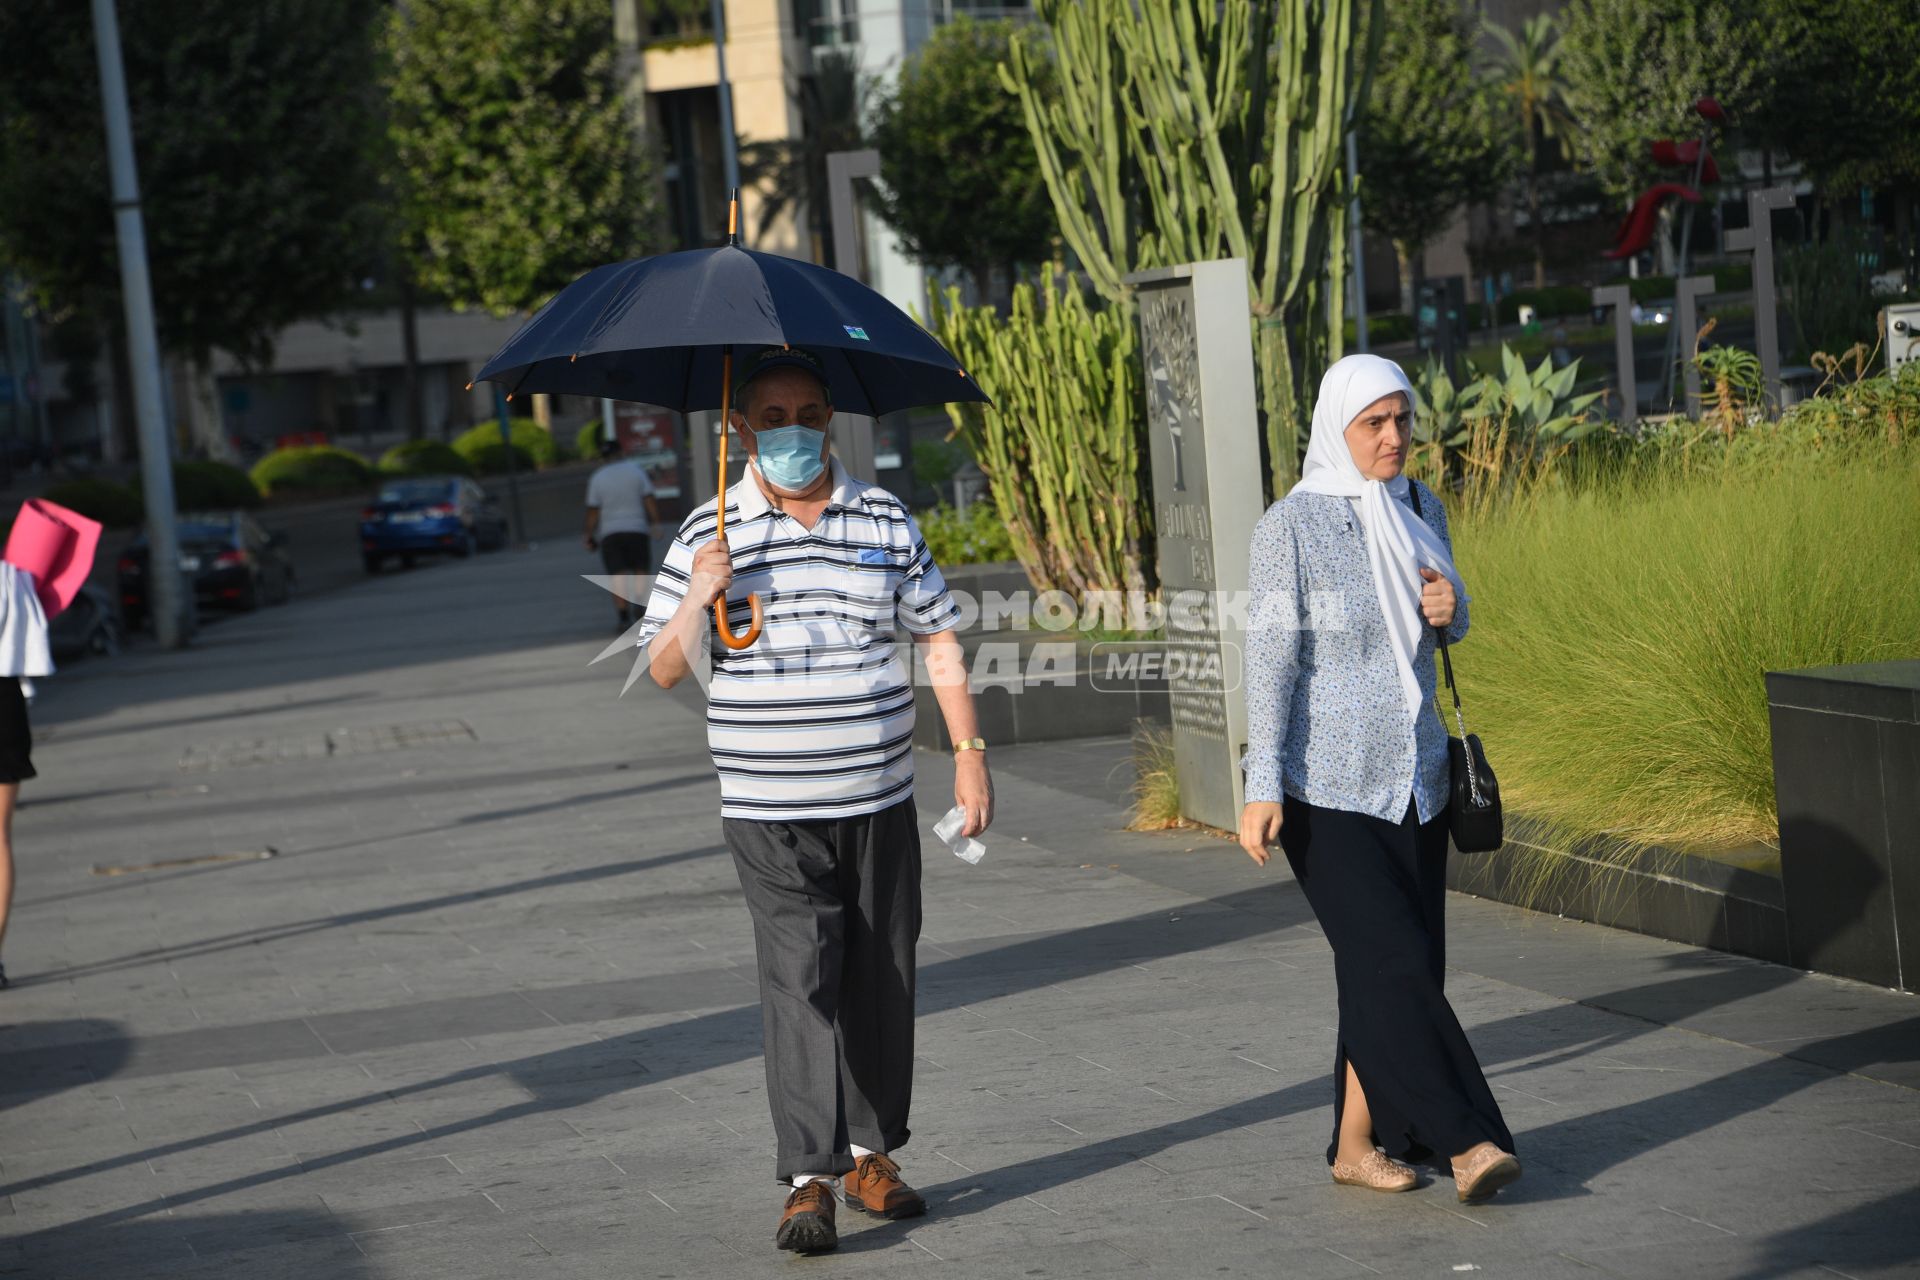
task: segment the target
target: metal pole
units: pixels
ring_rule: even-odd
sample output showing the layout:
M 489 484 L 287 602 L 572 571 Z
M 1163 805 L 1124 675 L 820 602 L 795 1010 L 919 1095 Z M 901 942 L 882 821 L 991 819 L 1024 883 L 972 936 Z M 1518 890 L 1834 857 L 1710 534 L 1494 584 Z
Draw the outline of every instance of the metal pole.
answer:
M 1782 186 L 1750 191 L 1746 194 L 1750 226 L 1727 233 L 1726 246 L 1732 252 L 1752 251 L 1753 255 L 1752 273 L 1756 326 L 1756 344 L 1762 368 L 1765 391 L 1773 410 L 1777 413 L 1781 392 L 1781 373 L 1778 328 L 1777 299 L 1774 283 L 1774 257 L 1770 215 L 1773 210 L 1793 207 L 1793 196 L 1791 187 Z
M 496 384 L 494 390 L 499 427 L 505 448 L 512 529 L 512 539 L 515 546 L 523 546 L 526 540 L 525 529 L 517 476 L 517 452 L 512 444 L 510 415 L 507 393 L 504 388 Z
M 726 187 L 730 193 L 737 193 L 740 185 L 736 135 L 733 117 L 731 90 L 726 63 L 726 33 L 724 9 L 724 0 L 711 0 L 711 11 L 717 62 L 717 92 Z
M 1349 129 L 1345 141 L 1347 178 L 1350 194 L 1349 218 L 1351 229 L 1352 282 L 1356 331 L 1356 350 L 1362 354 L 1370 351 L 1366 297 L 1366 283 L 1360 201 L 1358 187 L 1357 145 L 1355 132 Z
M 1703 294 L 1711 293 L 1715 286 L 1714 276 L 1682 277 L 1676 280 L 1676 312 L 1674 321 L 1675 331 L 1688 344 L 1688 353 L 1696 343 L 1697 325 L 1697 299 Z M 1690 354 L 1683 352 L 1680 363 L 1683 371 L 1684 405 L 1686 417 L 1697 420 L 1701 412 L 1701 388 L 1699 368 Z
M 861 215 L 854 184 L 857 179 L 878 177 L 881 157 L 876 149 L 832 152 L 827 155 L 828 201 L 833 238 L 834 270 L 868 284 L 859 226 Z M 834 454 L 858 477 L 874 476 L 876 420 L 865 415 L 836 412 L 831 423 Z
M 130 367 L 133 386 L 149 544 L 149 605 L 159 643 L 168 649 L 183 645 L 188 623 L 175 520 L 170 442 L 163 417 L 159 356 L 115 0 L 91 0 L 107 138 Z
M 1676 292 L 1676 316 L 1672 317 L 1665 345 L 1660 390 L 1655 403 L 1671 407 L 1674 373 L 1681 344 L 1692 342 L 1692 335 L 1680 332 L 1677 313 L 1678 299 Z M 1696 205 L 1689 201 L 1682 213 L 1679 250 L 1675 276 L 1677 292 L 1681 280 L 1687 279 L 1691 242 Z M 1692 171 L 1691 188 L 1698 194 L 1708 153 L 1709 131 L 1704 126 L 1699 141 L 1699 151 Z
M 1591 297 L 1595 308 L 1608 307 L 1613 308 L 1618 387 L 1622 402 L 1621 423 L 1629 433 L 1634 432 L 1637 419 L 1638 405 L 1633 331 L 1631 319 L 1631 292 L 1626 284 L 1604 287 L 1593 287 Z

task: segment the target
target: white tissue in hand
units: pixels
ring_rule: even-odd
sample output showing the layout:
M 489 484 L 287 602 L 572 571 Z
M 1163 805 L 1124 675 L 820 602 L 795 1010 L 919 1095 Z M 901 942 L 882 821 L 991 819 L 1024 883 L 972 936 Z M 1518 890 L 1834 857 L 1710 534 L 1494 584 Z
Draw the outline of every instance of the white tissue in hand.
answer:
M 955 806 L 933 828 L 934 832 L 951 850 L 958 857 L 971 864 L 978 864 L 985 852 L 985 847 L 979 840 L 961 835 L 967 820 L 967 811 L 964 806 Z

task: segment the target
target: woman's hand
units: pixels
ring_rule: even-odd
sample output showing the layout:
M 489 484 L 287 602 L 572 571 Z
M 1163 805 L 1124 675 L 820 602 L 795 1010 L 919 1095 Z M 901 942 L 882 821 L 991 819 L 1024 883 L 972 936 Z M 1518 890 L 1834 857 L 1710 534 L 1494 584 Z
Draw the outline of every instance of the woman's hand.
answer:
M 1456 593 L 1452 584 L 1445 576 L 1430 568 L 1421 568 L 1419 572 L 1426 584 L 1422 590 L 1421 610 L 1429 625 L 1440 628 L 1450 625 L 1454 618 L 1457 605 Z
M 1239 844 L 1257 864 L 1264 866 L 1270 858 L 1269 846 L 1278 841 L 1283 821 L 1282 804 L 1274 802 L 1249 802 L 1243 806 L 1239 827 Z

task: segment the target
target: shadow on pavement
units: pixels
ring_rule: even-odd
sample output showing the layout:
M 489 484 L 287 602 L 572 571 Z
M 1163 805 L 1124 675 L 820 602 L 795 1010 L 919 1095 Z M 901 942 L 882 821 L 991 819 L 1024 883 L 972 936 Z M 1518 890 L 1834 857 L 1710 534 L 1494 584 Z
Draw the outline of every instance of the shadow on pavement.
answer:
M 467 792 L 493 784 L 520 786 L 550 781 L 578 781 L 600 770 L 626 771 L 628 762 L 618 762 L 610 766 L 575 766 L 480 775 L 455 775 L 440 779 L 419 779 L 382 786 L 358 789 L 352 794 L 356 802 L 398 794 L 416 798 L 437 791 Z M 28 895 L 16 899 L 16 907 L 32 908 L 134 887 L 145 887 L 234 870 L 256 863 L 229 863 L 111 878 L 89 886 L 45 895 Z M 446 832 L 481 823 L 520 815 L 511 810 L 463 816 L 454 822 L 307 848 L 279 850 L 280 858 L 301 857 Z M 711 773 L 671 777 L 614 791 L 578 793 L 565 803 L 574 807 L 692 784 L 712 783 Z M 223 818 L 258 811 L 269 812 L 286 801 L 271 797 L 257 800 L 217 804 Z M 89 818 L 91 828 L 122 826 L 136 829 L 150 819 L 137 812 L 112 818 Z M 111 961 L 61 972 L 88 972 L 121 963 Z M 192 810 L 179 811 L 191 817 Z
M 51 1068 L 21 1087 L 24 1078 L 0 1071 L 0 1111 L 42 1099 L 116 1075 L 126 1065 L 133 1043 L 119 1023 L 95 1017 L 20 1024 L 0 1023 L 0 1042 L 18 1043 L 29 1038 L 43 1046 L 53 1047 Z M 90 1050 L 86 1054 L 58 1053 L 61 1046 L 81 1046 Z M 46 1053 L 47 1049 L 14 1049 L 8 1055 Z
M 492 1112 L 307 1160 L 305 1171 L 333 1167 L 633 1088 L 751 1059 L 759 1053 L 760 1016 L 757 1004 L 714 1010 L 671 1024 L 509 1062 L 467 1068 L 424 1082 L 374 1090 L 363 1096 L 86 1164 L 55 1174 L 21 1179 L 0 1187 L 0 1195 L 19 1194 L 147 1160 L 347 1112 L 374 1103 L 494 1077 L 509 1078 L 537 1096 Z M 920 1011 L 925 1015 L 999 995 L 1073 981 L 1137 963 L 1255 938 L 1311 921 L 1304 901 L 1293 892 L 1259 912 L 1236 910 L 1187 912 L 1176 922 L 1163 910 L 1061 934 L 1029 937 L 920 968 Z M 0 1082 L 30 1077 L 99 1051 L 95 1043 L 0 1054 Z M 177 1206 L 272 1182 L 298 1170 L 286 1174 L 254 1175 L 168 1197 Z M 1271 892 L 1262 888 L 1230 896 L 1221 906 Z M 583 1009 L 579 1022 L 612 1015 L 610 1010 Z M 564 997 L 565 990 L 524 993 L 531 998 Z M 120 1210 L 98 1220 L 117 1220 L 139 1210 Z M 219 1036 L 249 1035 L 249 1028 L 228 1028 Z M 122 1061 L 135 1048 L 130 1040 L 117 1049 Z M 583 984 L 597 989 L 646 983 Z M 409 1005 L 390 1011 L 403 1020 Z
M 224 697 L 329 679 L 350 679 L 564 646 L 578 647 L 579 657 L 556 660 L 555 676 L 577 675 L 604 643 L 602 590 L 582 578 L 599 571 L 599 564 L 573 547 L 551 547 L 535 552 L 508 552 L 446 566 L 441 572 L 372 579 L 349 590 L 234 619 L 200 633 L 184 652 L 144 648 L 64 672 L 35 707 L 36 724 L 58 727 L 154 702 Z M 73 737 L 118 731 L 75 728 Z M 192 715 L 165 723 L 196 723 Z
M 649 1084 L 749 1059 L 760 1051 L 758 1007 L 744 1004 L 590 1044 L 449 1073 L 442 1077 L 101 1161 L 0 1187 L 0 1194 L 18 1194 L 168 1154 L 481 1079 L 504 1075 L 536 1096 L 492 1112 L 310 1159 L 306 1171 L 343 1165 Z M 1242 890 L 1213 900 L 1223 910 L 1182 912 L 1178 921 L 1162 910 L 1066 933 L 1024 938 L 921 968 L 921 1013 L 936 1013 L 993 997 L 1098 975 L 1128 965 L 1249 940 L 1311 922 L 1311 913 L 1295 887 Z M 1823 1078 L 1790 1058 L 1771 1058 L 1718 1078 L 1561 1125 L 1542 1126 L 1520 1134 L 1521 1154 L 1538 1156 L 1535 1173 L 1510 1199 L 1556 1199 L 1580 1194 L 1583 1181 L 1627 1158 L 1780 1101 Z M 1331 1104 L 1331 1079 L 1296 1085 L 1169 1124 L 1048 1155 L 931 1188 L 950 1214 L 967 1214 L 1186 1142 Z M 1559 1051 L 1564 1057 L 1598 1053 L 1638 1034 L 1636 1030 L 1593 1036 L 1560 1006 L 1483 1024 L 1472 1032 L 1486 1062 L 1494 1064 Z M 1588 1000 L 1602 1009 L 1654 997 L 1671 1017 L 1691 1015 L 1796 979 L 1794 972 L 1755 964 L 1694 973 Z M 1794 1057 L 1847 1071 L 1872 1067 L 1890 1051 L 1912 1055 L 1916 1027 L 1903 1024 L 1892 1033 L 1837 1036 L 1796 1051 Z M 168 1203 L 182 1206 L 274 1181 L 289 1174 L 255 1174 L 173 1195 Z M 150 1210 L 142 1207 L 99 1214 L 92 1222 L 112 1222 Z M 8 1058 L 0 1057 L 0 1080 L 12 1073 Z
M 137 728 L 142 732 L 191 727 L 196 725 L 248 718 L 260 715 L 294 712 L 377 699 L 380 695 L 372 691 L 356 691 L 351 693 L 303 699 L 290 699 L 258 706 L 177 717 L 172 719 L 140 722 Z M 48 741 L 63 744 L 116 736 L 124 732 L 123 728 L 112 727 L 95 730 L 55 730 L 44 735 Z
M 203 957 L 241 948 L 273 943 L 336 928 L 348 928 L 412 915 L 458 907 L 573 884 L 594 882 L 651 870 L 725 852 L 724 846 L 709 846 L 635 860 L 561 872 L 500 885 L 285 924 L 235 932 L 175 947 L 157 948 L 117 959 L 22 975 L 14 985 L 25 986 L 99 974 L 152 963 L 166 963 Z
M 196 1276 L 270 1277 L 274 1280 L 375 1280 L 377 1273 L 349 1235 L 346 1223 L 324 1210 L 287 1208 L 169 1217 L 163 1202 L 141 1211 L 155 1216 L 103 1224 L 93 1219 L 27 1233 L 0 1244 L 0 1272 L 54 1280 L 85 1277 L 94 1280 L 143 1280 L 147 1277 Z
M 1809 1264 L 1817 1265 L 1828 1258 L 1844 1258 L 1848 1267 L 1912 1268 L 1920 1251 L 1914 1240 L 1914 1224 L 1920 1220 L 1920 1188 L 1908 1187 L 1875 1201 L 1834 1214 L 1808 1225 L 1777 1232 L 1757 1242 L 1765 1256 L 1759 1264 L 1741 1273 L 1738 1280 L 1773 1280 L 1805 1274 Z

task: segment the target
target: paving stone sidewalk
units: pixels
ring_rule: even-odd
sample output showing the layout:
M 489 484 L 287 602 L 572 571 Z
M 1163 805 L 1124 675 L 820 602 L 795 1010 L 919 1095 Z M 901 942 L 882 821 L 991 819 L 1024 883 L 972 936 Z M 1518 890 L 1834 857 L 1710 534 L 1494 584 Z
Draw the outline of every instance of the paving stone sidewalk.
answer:
M 697 694 L 620 693 L 625 664 L 589 662 L 611 638 L 611 612 L 577 549 L 555 546 L 400 574 L 206 629 L 190 653 L 135 652 L 43 682 L 34 780 L 17 823 L 20 893 L 4 957 L 18 984 L 0 997 L 0 1275 L 103 1280 L 154 1276 L 427 1280 L 505 1277 L 1082 1276 L 1875 1277 L 1920 1272 L 1920 1006 L 1907 996 L 1453 897 L 1449 988 L 1517 1136 L 1528 1177 L 1490 1207 L 1459 1207 L 1445 1178 L 1394 1198 L 1331 1186 L 1324 1167 L 1335 1007 L 1330 956 L 1295 885 L 1216 839 L 1119 831 L 1129 772 L 1124 743 L 1100 741 L 994 751 L 1000 810 L 984 864 L 970 868 L 928 841 L 914 1138 L 901 1160 L 933 1207 L 919 1222 L 848 1220 L 839 1254 L 800 1261 L 770 1248 L 777 1208 L 747 920 L 720 831 Z M 921 757 L 923 820 L 951 803 L 947 761 Z

